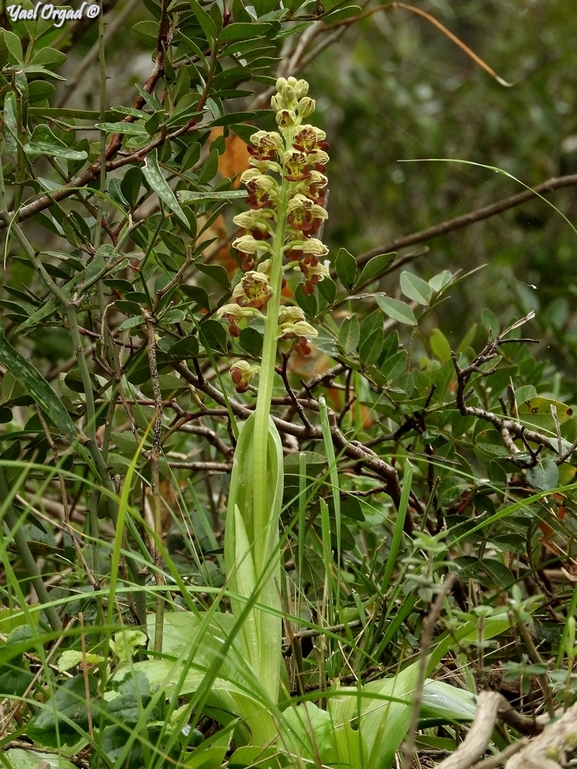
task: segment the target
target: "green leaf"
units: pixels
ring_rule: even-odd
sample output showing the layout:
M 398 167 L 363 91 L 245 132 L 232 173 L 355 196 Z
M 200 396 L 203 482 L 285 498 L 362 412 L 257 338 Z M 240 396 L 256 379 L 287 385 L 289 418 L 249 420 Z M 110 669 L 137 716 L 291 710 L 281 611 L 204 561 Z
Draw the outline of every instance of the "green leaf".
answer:
M 248 192 L 244 190 L 228 190 L 212 192 L 202 192 L 183 190 L 176 193 L 178 199 L 182 205 L 194 205 L 195 203 L 218 202 L 243 199 L 248 196 Z
M 116 122 L 106 122 L 96 123 L 95 127 L 100 130 L 110 133 L 115 133 L 138 136 L 148 136 L 148 133 L 144 124 L 140 123 L 120 121 Z
M 214 264 L 204 264 L 198 260 L 195 264 L 196 268 L 201 272 L 207 275 L 221 286 L 227 290 L 230 290 L 230 282 L 227 271 L 222 265 Z
M 200 5 L 196 0 L 189 0 L 190 5 L 206 37 L 208 43 L 212 43 L 217 35 L 217 28 L 215 23 L 209 15 Z
M 353 5 L 349 5 L 331 12 L 323 17 L 323 21 L 330 24 L 345 19 L 350 18 L 359 14 L 362 10 L 359 6 Z
M 249 326 L 249 327 L 242 329 L 239 339 L 240 346 L 247 352 L 255 358 L 259 358 L 262 350 L 263 342 L 263 335 L 255 329 Z
M 325 278 L 317 284 L 317 288 L 321 297 L 323 297 L 329 304 L 333 303 L 336 297 L 337 292 L 337 288 L 335 283 L 331 278 Z
M 555 407 L 559 424 L 563 424 L 569 420 L 574 416 L 574 409 L 566 403 L 540 396 L 537 396 L 518 403 L 518 412 L 520 420 L 525 424 L 541 429 L 554 431 L 555 427 L 551 409 L 551 405 Z
M 559 487 L 559 467 L 551 456 L 540 460 L 535 467 L 527 469 L 526 474 L 527 481 L 532 487 L 541 491 L 547 491 Z
M 121 191 L 129 203 L 131 208 L 135 208 L 138 202 L 140 189 L 143 179 L 143 175 L 141 169 L 136 167 L 130 167 L 125 173 L 120 185 Z
M 91 699 L 90 706 L 93 718 L 97 719 L 100 708 L 96 695 L 98 683 L 95 677 L 90 676 L 85 680 L 84 676 L 78 675 L 65 681 L 62 685 L 58 687 L 53 697 L 49 699 L 27 725 L 26 734 L 32 739 L 47 745 L 59 744 L 65 735 L 76 736 L 77 730 L 68 722 L 71 721 L 81 729 L 86 730 L 88 726 L 88 720 L 86 696 L 86 687 L 88 682 Z
M 227 334 L 221 323 L 217 321 L 209 319 L 200 324 L 200 328 L 201 340 L 206 349 L 211 350 L 218 352 L 227 352 Z
M 23 54 L 22 45 L 19 37 L 13 32 L 3 28 L 0 33 L 3 36 L 6 47 L 11 55 L 15 60 L 18 63 L 22 62 L 23 58 Z
M 45 65 L 57 67 L 61 66 L 67 59 L 67 55 L 63 52 L 53 48 L 45 47 L 39 50 L 35 53 L 31 63 L 35 65 Z
M 378 328 L 373 331 L 369 336 L 362 341 L 359 347 L 359 355 L 361 362 L 365 367 L 369 367 L 377 362 L 383 349 L 384 341 L 384 333 L 382 329 Z
M 290 27 L 286 27 L 286 26 L 282 29 L 274 36 L 273 40 L 279 40 L 298 34 L 305 31 L 310 26 L 316 22 L 312 21 L 305 21 L 297 23 Z
M 432 298 L 433 290 L 427 282 L 412 273 L 407 271 L 402 271 L 400 278 L 400 284 L 402 292 L 406 297 L 422 305 L 427 306 Z
M 147 155 L 142 170 L 145 178 L 152 189 L 165 204 L 177 217 L 188 230 L 189 226 L 188 221 L 174 193 L 166 181 L 158 165 L 158 160 L 157 151 L 155 151 Z
M 315 293 L 306 295 L 303 289 L 303 284 L 299 284 L 296 289 L 295 294 L 295 298 L 298 304 L 311 319 L 316 317 L 318 309 L 318 302 Z
M 342 248 L 339 251 L 335 260 L 335 268 L 340 281 L 345 288 L 350 289 L 354 286 L 357 271 L 357 266 L 355 258 L 346 249 Z
M 383 274 L 392 263 L 396 255 L 395 253 L 388 253 L 378 255 L 369 260 L 363 269 L 359 280 L 359 284 L 365 284 Z
M 47 769 L 76 769 L 76 765 L 54 753 L 46 753 L 35 750 L 16 748 L 12 748 L 3 753 L 11 769 L 37 769 L 41 766 Z
M 230 24 L 223 29 L 219 36 L 219 43 L 227 43 L 242 40 L 252 39 L 263 36 L 271 29 L 271 25 L 267 23 L 248 23 L 239 22 Z
M 206 746 L 201 744 L 190 754 L 188 754 L 184 764 L 185 769 L 219 769 L 222 765 L 226 754 L 228 750 L 227 746 L 210 745 Z
M 360 325 L 358 315 L 354 314 L 344 319 L 339 330 L 338 344 L 347 355 L 350 354 L 357 349 L 360 337 Z
M 445 270 L 435 276 L 429 280 L 429 284 L 436 293 L 440 291 L 452 282 L 453 276 L 449 270 Z
M 70 149 L 59 139 L 55 136 L 47 125 L 38 124 L 35 128 L 29 142 L 24 145 L 24 152 L 34 158 L 40 155 L 46 155 L 52 157 L 58 157 L 69 160 L 86 160 L 88 156 L 87 152 L 83 151 L 77 151 Z
M 377 303 L 386 315 L 399 322 L 404 324 L 413 326 L 417 325 L 417 320 L 411 307 L 404 302 L 385 296 L 380 295 L 376 297 Z
M 199 353 L 199 344 L 197 336 L 188 336 L 178 341 L 169 348 L 168 355 L 181 358 L 197 357 Z
M 451 346 L 444 334 L 439 328 L 435 328 L 432 332 L 429 341 L 432 351 L 439 360 L 445 362 L 451 359 Z
M 51 78 L 57 80 L 64 81 L 65 78 L 40 65 L 16 65 L 8 68 L 17 74 L 38 75 Z
M 136 23 L 132 28 L 133 33 L 148 46 L 156 47 L 158 38 L 159 23 L 151 20 L 144 20 Z
M 206 184 L 214 178 L 218 170 L 219 154 L 218 149 L 214 148 L 210 152 L 199 173 L 197 179 L 197 183 L 200 185 Z
M 446 683 L 442 681 L 427 679 L 423 688 L 420 715 L 421 719 L 441 719 L 446 722 L 473 720 L 476 714 L 476 706 L 475 697 L 471 692 Z
M 38 405 L 71 442 L 75 439 L 77 432 L 75 425 L 56 394 L 35 367 L 11 346 L 2 333 L 0 337 L 0 361 L 12 374 L 30 395 Z

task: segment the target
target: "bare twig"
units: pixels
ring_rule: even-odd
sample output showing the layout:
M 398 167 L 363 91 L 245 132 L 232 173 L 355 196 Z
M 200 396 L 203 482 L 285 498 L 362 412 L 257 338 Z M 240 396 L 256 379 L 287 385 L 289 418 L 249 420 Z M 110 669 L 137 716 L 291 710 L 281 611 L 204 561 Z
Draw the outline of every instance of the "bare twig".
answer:
M 162 539 L 162 505 L 160 493 L 160 474 L 159 463 L 162 445 L 162 425 L 163 403 L 158 373 L 156 354 L 155 319 L 144 307 L 142 311 L 146 324 L 149 367 L 155 404 L 155 410 L 152 428 L 152 447 L 150 453 L 152 504 L 154 524 L 154 530 L 151 544 L 157 585 L 166 585 L 162 569 L 160 550 L 157 543 Z M 162 651 L 164 607 L 164 598 L 160 592 L 157 598 L 154 649 L 158 652 Z
M 569 765 L 570 758 L 574 756 L 576 747 L 575 735 L 577 731 L 577 704 L 573 704 L 558 720 L 552 722 L 544 729 L 543 733 L 530 742 L 518 753 L 507 762 L 506 769 L 557 769 Z
M 387 491 L 396 506 L 400 503 L 401 491 L 398 473 L 395 468 L 370 450 L 358 443 L 349 441 L 338 428 L 335 422 L 334 412 L 329 412 L 329 418 L 331 425 L 331 434 L 336 448 L 342 450 L 343 454 L 362 463 L 373 471 L 377 476 L 385 481 Z M 176 362 L 172 365 L 181 375 L 187 381 L 222 406 L 228 405 L 234 414 L 241 419 L 247 419 L 254 411 L 232 398 L 226 398 L 222 392 L 205 379 L 201 380 L 182 363 Z M 323 440 L 321 427 L 311 426 L 311 431 L 303 426 L 294 424 L 273 416 L 272 418 L 280 432 L 302 439 Z
M 382 246 L 377 247 L 357 257 L 357 262 L 360 267 L 376 255 L 397 250 L 423 242 L 463 227 L 469 226 L 479 221 L 492 217 L 541 195 L 563 188 L 577 185 L 577 174 L 552 178 L 533 188 L 519 193 L 496 203 L 445 221 L 421 231 L 400 237 Z M 389 268 L 387 272 L 392 272 L 402 266 L 403 262 L 399 260 Z
M 456 751 L 438 765 L 436 769 L 469 769 L 486 750 L 489 743 L 495 726 L 502 697 L 499 693 L 484 691 L 478 697 L 476 716 L 467 735 Z

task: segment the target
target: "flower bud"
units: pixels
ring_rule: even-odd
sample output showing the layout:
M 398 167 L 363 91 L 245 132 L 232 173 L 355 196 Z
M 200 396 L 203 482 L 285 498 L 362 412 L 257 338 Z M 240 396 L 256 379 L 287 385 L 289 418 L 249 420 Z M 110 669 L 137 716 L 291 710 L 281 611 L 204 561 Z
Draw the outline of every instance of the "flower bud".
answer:
M 279 317 L 279 326 L 288 323 L 294 323 L 298 321 L 304 321 L 305 319 L 304 312 L 300 307 L 296 306 L 284 306 L 280 308 Z
M 303 119 L 311 115 L 315 110 L 316 104 L 315 100 L 308 97 L 304 97 L 298 102 L 297 106 L 297 110 L 300 118 Z

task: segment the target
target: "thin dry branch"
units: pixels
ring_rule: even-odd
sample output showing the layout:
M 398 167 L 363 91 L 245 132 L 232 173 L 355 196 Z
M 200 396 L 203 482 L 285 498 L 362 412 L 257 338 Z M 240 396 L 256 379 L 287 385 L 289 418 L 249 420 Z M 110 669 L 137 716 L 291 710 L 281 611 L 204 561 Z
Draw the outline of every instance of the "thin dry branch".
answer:
M 497 369 L 486 365 L 499 356 L 499 348 L 506 343 L 538 342 L 534 339 L 504 339 L 510 331 L 532 318 L 533 313 L 507 329 L 495 339 L 490 338 L 483 349 L 467 367 L 461 368 L 456 353 L 451 354 L 457 377 L 456 405 L 463 416 L 473 416 L 483 420 L 494 426 L 500 434 L 504 444 L 510 453 L 508 459 L 523 468 L 532 467 L 537 464 L 540 452 L 543 448 L 555 451 L 557 442 L 555 438 L 528 428 L 519 421 L 502 416 L 483 408 L 470 406 L 467 402 L 469 383 L 473 374 L 479 374 L 484 377 L 490 376 Z M 515 443 L 516 439 L 522 441 L 529 456 L 528 460 L 519 456 L 522 452 Z M 556 464 L 562 464 L 569 456 L 558 454 L 555 460 Z M 536 444 L 538 448 L 534 450 L 530 444 Z
M 330 411 L 329 416 L 331 433 L 334 445 L 345 455 L 363 464 L 385 482 L 386 490 L 396 506 L 400 504 L 401 490 L 398 473 L 394 467 L 382 459 L 376 454 L 359 443 L 349 441 L 337 426 L 334 413 Z M 217 403 L 223 406 L 228 406 L 236 417 L 246 420 L 254 411 L 232 398 L 226 398 L 224 394 L 205 379 L 193 374 L 183 363 L 174 363 L 174 367 L 186 381 L 207 395 Z M 313 425 L 309 428 L 272 416 L 279 432 L 291 435 L 302 440 L 323 440 L 322 429 Z
M 532 189 L 526 190 L 501 201 L 473 211 L 464 215 L 450 219 L 421 231 L 397 238 L 383 246 L 377 247 L 359 256 L 356 261 L 360 267 L 376 255 L 398 250 L 424 242 L 433 238 L 470 225 L 482 220 L 490 218 L 541 195 L 563 188 L 577 185 L 577 174 L 551 178 Z M 389 268 L 387 272 L 392 272 L 406 263 L 401 259 Z
M 570 707 L 561 718 L 551 723 L 544 730 L 542 734 L 537 737 L 507 762 L 506 769 L 559 769 L 568 765 L 571 760 L 575 755 L 577 748 L 577 703 Z
M 476 716 L 467 735 L 456 751 L 438 765 L 436 769 L 470 769 L 479 758 L 484 754 L 491 739 L 497 718 L 502 697 L 499 693 L 484 691 L 478 697 Z

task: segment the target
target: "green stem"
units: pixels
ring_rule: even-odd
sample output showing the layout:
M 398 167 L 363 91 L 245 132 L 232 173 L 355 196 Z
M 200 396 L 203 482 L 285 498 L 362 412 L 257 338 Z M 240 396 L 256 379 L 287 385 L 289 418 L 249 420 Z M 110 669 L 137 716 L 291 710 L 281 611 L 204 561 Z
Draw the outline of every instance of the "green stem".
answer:
M 291 183 L 283 178 L 279 194 L 277 212 L 277 227 L 272 246 L 270 284 L 272 296 L 267 305 L 263 345 L 255 419 L 253 452 L 255 469 L 253 489 L 253 502 L 254 532 L 265 532 L 269 516 L 268 491 L 268 440 L 269 422 L 274 381 L 279 330 L 278 321 L 280 308 L 283 272 L 283 249 L 287 224 L 286 213 Z M 257 542 L 258 551 L 263 552 Z

